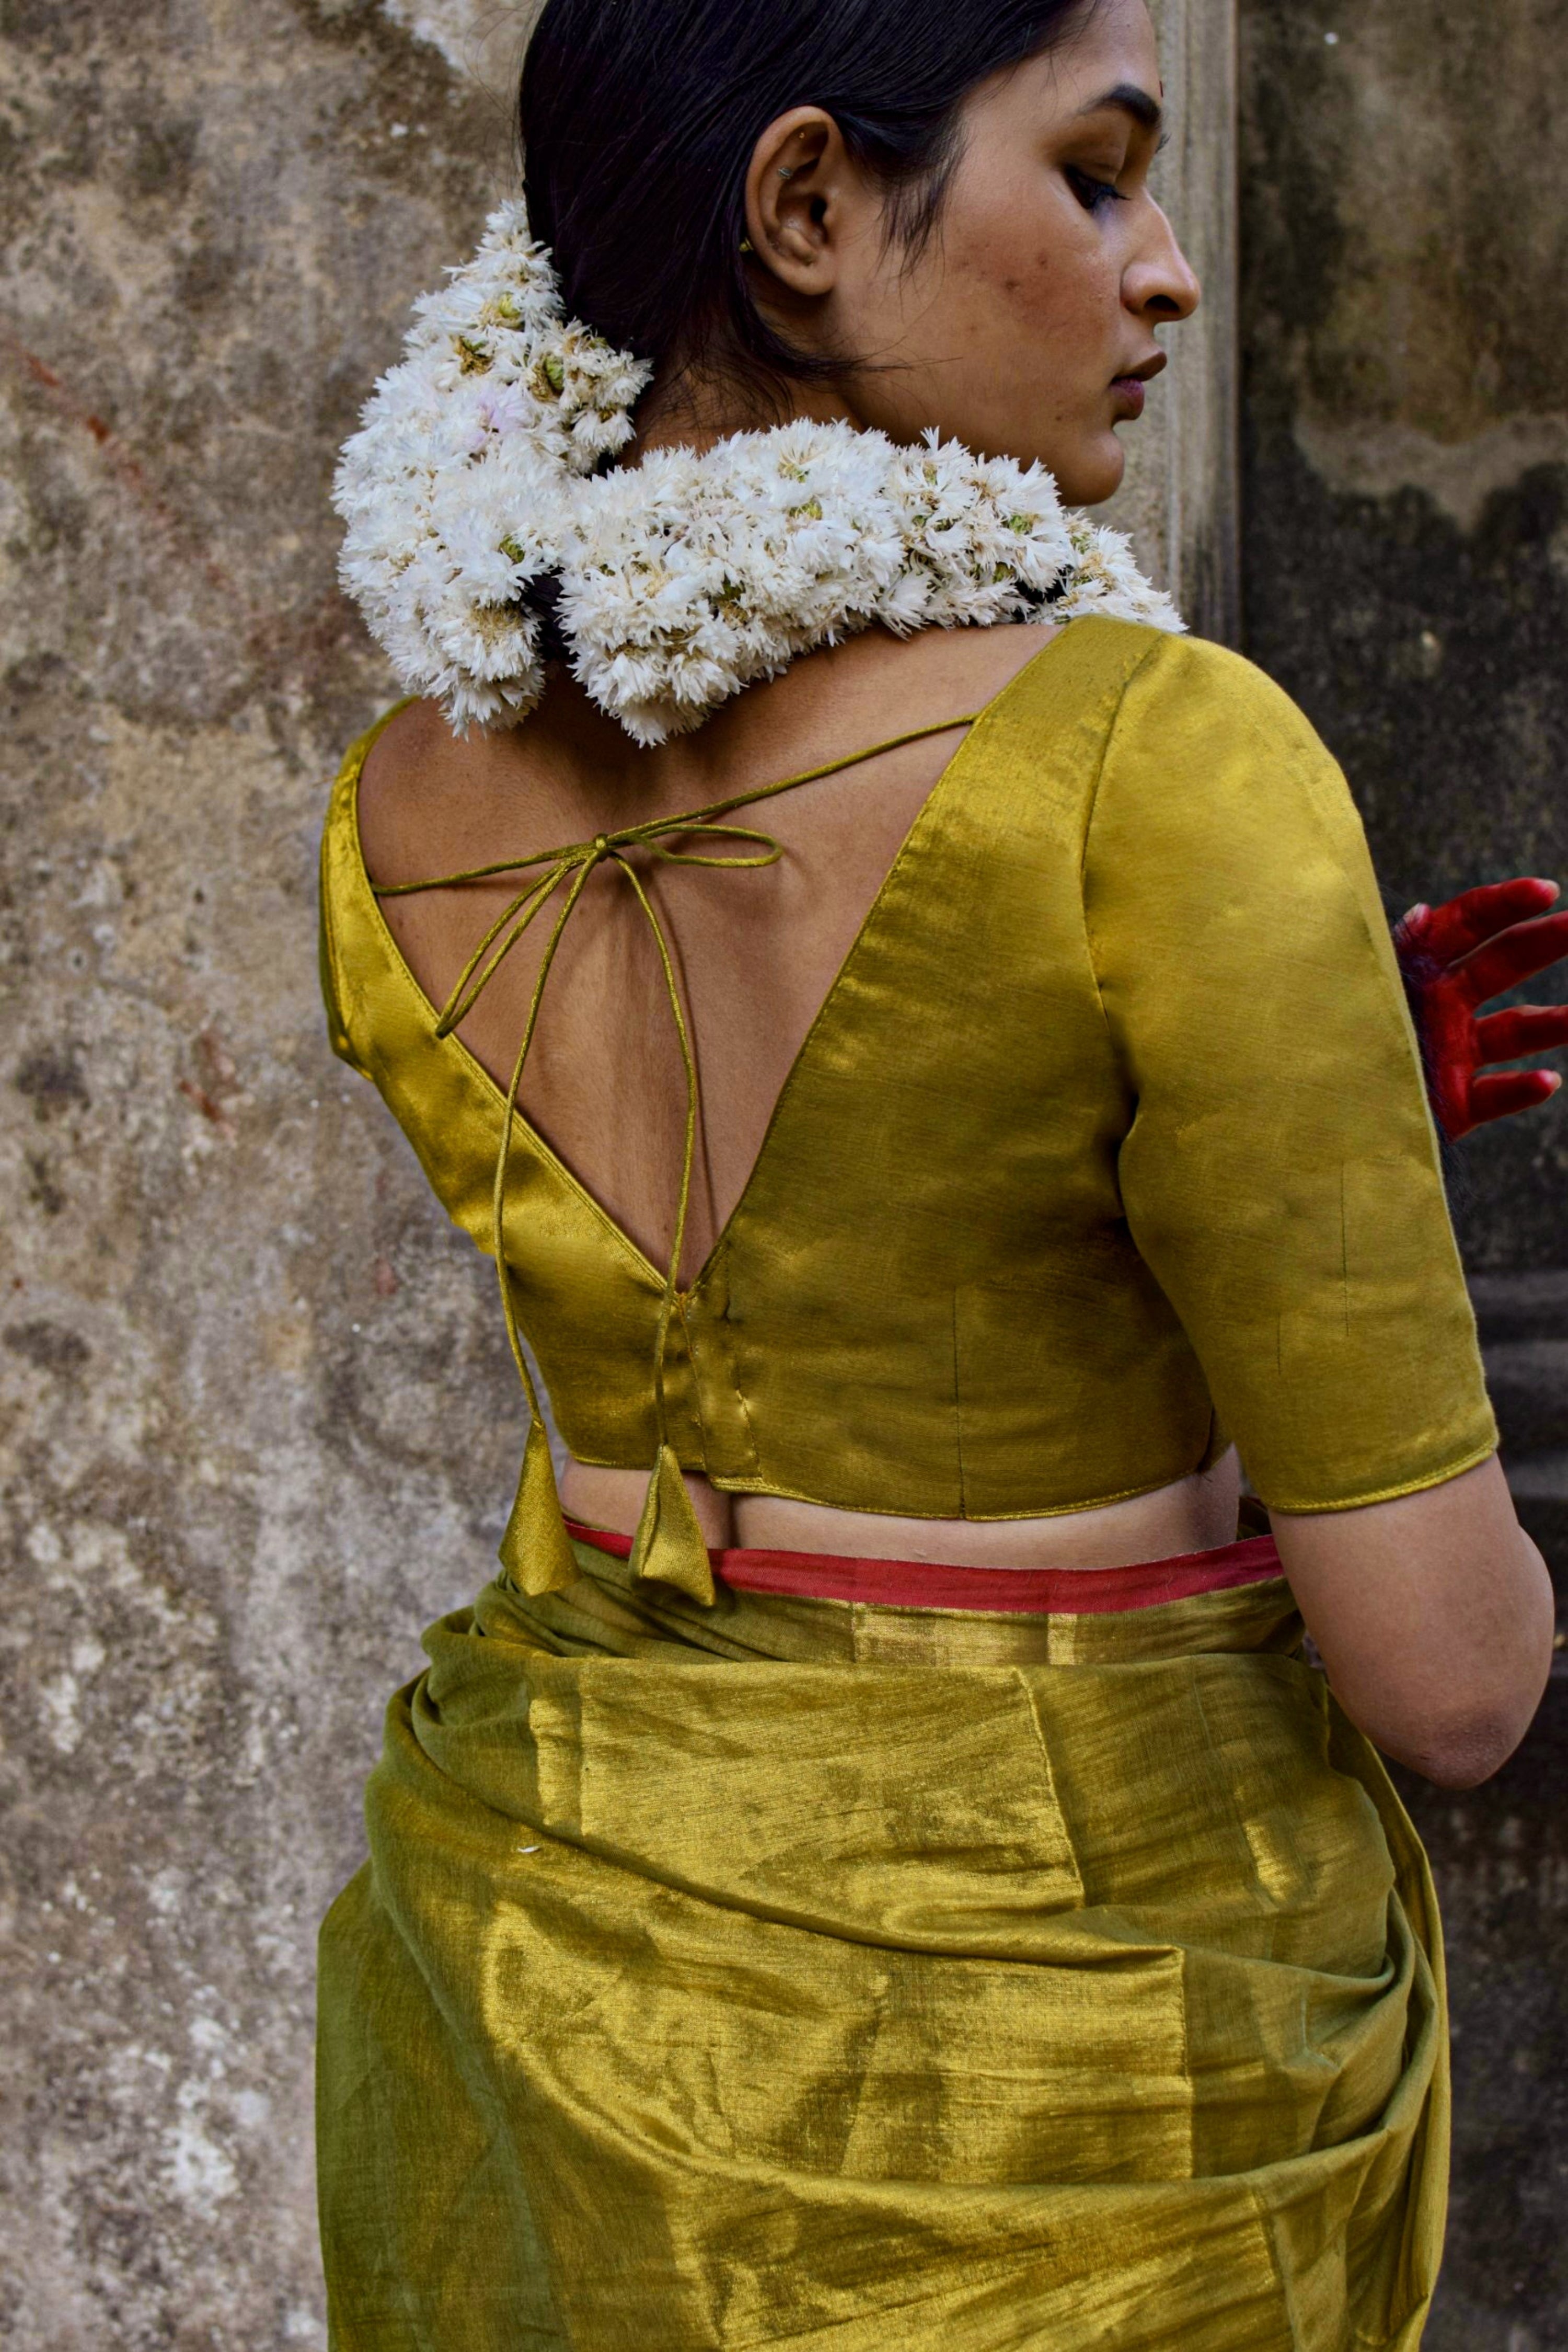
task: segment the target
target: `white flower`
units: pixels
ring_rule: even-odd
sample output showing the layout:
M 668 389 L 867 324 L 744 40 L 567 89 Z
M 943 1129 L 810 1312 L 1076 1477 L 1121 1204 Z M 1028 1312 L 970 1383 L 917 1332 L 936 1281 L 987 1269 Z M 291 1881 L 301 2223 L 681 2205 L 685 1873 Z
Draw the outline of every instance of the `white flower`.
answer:
M 1139 573 L 1125 540 L 1063 509 L 1044 468 L 979 457 L 931 433 L 913 449 L 845 425 L 802 422 L 725 439 L 704 454 L 661 448 L 634 469 L 596 471 L 633 438 L 632 413 L 652 371 L 563 313 L 557 280 L 518 203 L 493 213 L 474 258 L 417 303 L 403 361 L 380 381 L 341 457 L 333 499 L 346 526 L 340 575 L 406 688 L 441 701 L 454 727 L 511 724 L 540 698 L 545 674 L 531 586 L 553 576 L 574 671 L 595 700 L 644 744 L 697 727 L 728 698 L 805 653 L 879 622 L 894 632 L 1099 613 L 1180 630 L 1175 608 Z

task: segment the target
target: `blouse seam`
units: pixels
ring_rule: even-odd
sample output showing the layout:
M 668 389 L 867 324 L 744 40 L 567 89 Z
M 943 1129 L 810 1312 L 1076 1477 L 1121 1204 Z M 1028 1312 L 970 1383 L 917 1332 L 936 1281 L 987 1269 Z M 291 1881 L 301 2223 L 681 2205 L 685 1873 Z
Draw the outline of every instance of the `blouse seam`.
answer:
M 1100 755 L 1086 806 L 1079 855 L 1079 901 L 1085 954 L 1110 1059 L 1124 1082 L 1127 1076 L 1104 1002 L 1095 941 L 1087 903 L 1087 874 L 1090 842 L 1100 792 L 1125 703 L 1133 684 L 1163 649 L 1157 646 L 1147 648 L 1137 664 L 1122 680 L 1101 741 Z
M 701 1442 L 701 1475 L 709 1478 L 709 1433 L 702 1407 L 702 1385 L 688 1314 L 689 1295 L 677 1290 L 674 1303 L 679 1315 L 680 1328 L 691 1381 L 692 1413 Z
M 731 1371 L 730 1383 L 737 1403 L 745 1430 L 748 1448 L 753 1463 L 758 1459 L 758 1451 L 751 1411 L 743 1391 Z M 710 1474 L 710 1482 L 717 1486 L 721 1483 Z
M 969 1518 L 967 1489 L 963 1458 L 962 1392 L 960 1368 L 959 1292 L 956 1286 L 952 1292 L 951 1310 L 953 1413 L 955 1457 L 958 1480 L 959 1516 L 962 1520 Z
M 1362 932 L 1379 968 L 1380 992 L 1384 1008 L 1411 1047 L 1417 1070 L 1421 1068 L 1420 1049 L 1408 1001 L 1396 975 L 1391 977 L 1383 961 L 1388 940 L 1386 919 L 1380 932 L 1374 931 L 1363 902 L 1340 854 L 1339 847 L 1295 749 L 1289 754 L 1292 776 L 1296 779 L 1318 844 L 1352 891 Z M 1430 1169 L 1446 1195 L 1440 1144 L 1430 1097 L 1423 1077 L 1421 1097 L 1428 1139 Z M 1343 768 L 1330 748 L 1319 739 L 1321 751 L 1342 782 L 1371 866 L 1371 846 L 1366 842 L 1364 820 Z M 1377 874 L 1372 866 L 1374 887 Z

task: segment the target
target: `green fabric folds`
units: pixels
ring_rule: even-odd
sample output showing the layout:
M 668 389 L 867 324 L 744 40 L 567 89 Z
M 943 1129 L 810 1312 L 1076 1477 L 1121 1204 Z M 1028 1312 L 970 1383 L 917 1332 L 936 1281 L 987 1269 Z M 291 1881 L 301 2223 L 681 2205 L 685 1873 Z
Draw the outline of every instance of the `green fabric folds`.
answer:
M 372 1855 L 323 1929 L 320 2108 L 323 2229 L 334 2352 L 730 2352 L 767 2345 L 830 2352 L 1335 2352 L 1416 2347 L 1440 2249 L 1447 2136 L 1441 1958 L 1426 1864 L 1379 1764 L 1300 1658 L 1289 1591 L 1279 1581 L 1117 1616 L 1015 1618 L 744 1595 L 721 1585 L 710 1607 L 580 1545 L 574 1585 L 531 1600 L 505 1579 L 426 1635 L 429 1669 L 394 1700 L 368 1801 Z

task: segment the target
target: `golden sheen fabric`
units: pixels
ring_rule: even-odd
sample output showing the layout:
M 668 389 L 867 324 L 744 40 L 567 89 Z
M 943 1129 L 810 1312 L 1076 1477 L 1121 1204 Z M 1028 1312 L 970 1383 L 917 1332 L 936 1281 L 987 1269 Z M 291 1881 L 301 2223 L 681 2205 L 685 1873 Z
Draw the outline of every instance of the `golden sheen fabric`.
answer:
M 578 1545 L 579 1582 L 531 1602 L 502 1580 L 427 1635 L 428 1672 L 394 1699 L 368 1803 L 372 1859 L 335 1904 L 322 1933 L 319 2109 L 323 2231 L 334 2352 L 1415 2352 L 1437 2267 L 1448 2129 L 1441 1963 L 1426 1864 L 1379 1764 L 1296 1652 L 1300 1626 L 1281 1580 L 1115 1616 L 1008 1618 L 721 1592 L 710 1612 Z
M 1212 646 L 1105 620 L 1070 625 L 985 709 L 920 814 L 796 1061 L 742 1198 L 672 1320 L 666 1361 L 670 1433 L 682 1465 L 728 1491 L 780 1494 L 863 1510 L 975 1520 L 1063 1512 L 1157 1488 L 1212 1459 L 1224 1423 L 1269 1506 L 1301 1512 L 1365 1503 L 1442 1481 L 1487 1456 L 1496 1440 L 1406 1010 L 1360 826 L 1339 772 L 1297 710 L 1257 669 Z M 520 1117 L 514 1133 L 504 1238 L 518 1305 L 568 1447 L 583 1462 L 647 1468 L 656 1450 L 651 1360 L 663 1279 Z M 487 1251 L 503 1095 L 456 1038 L 441 1039 L 367 885 L 354 806 L 367 738 L 349 754 L 331 805 L 323 848 L 323 970 L 334 1045 L 381 1088 L 451 1216 Z

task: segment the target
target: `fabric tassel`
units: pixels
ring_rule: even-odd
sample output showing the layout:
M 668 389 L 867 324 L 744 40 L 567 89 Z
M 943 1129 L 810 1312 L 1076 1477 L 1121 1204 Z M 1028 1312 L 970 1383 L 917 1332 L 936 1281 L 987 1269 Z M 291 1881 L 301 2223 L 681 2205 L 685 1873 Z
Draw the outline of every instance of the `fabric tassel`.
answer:
M 531 1422 L 514 1503 L 499 1548 L 500 1559 L 511 1582 L 531 1597 L 568 1589 L 581 1575 L 565 1527 L 546 1433 L 541 1421 Z
M 716 1596 L 709 1554 L 675 1454 L 667 1442 L 659 1447 L 630 1558 L 635 1577 L 669 1583 L 706 1607 L 713 1605 Z

